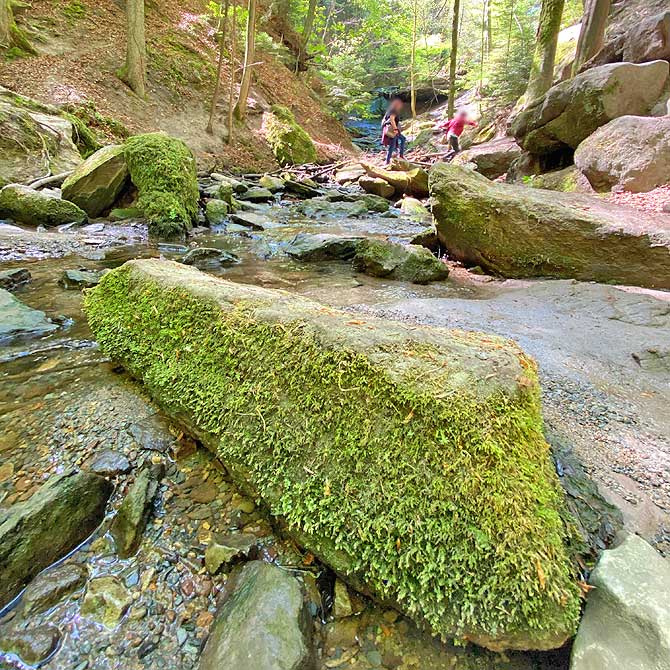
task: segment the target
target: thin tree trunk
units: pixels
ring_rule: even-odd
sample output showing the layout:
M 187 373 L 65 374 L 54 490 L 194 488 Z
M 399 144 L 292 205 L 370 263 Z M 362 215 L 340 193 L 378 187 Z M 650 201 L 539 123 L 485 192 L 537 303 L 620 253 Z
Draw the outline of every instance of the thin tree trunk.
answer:
M 578 73 L 581 67 L 601 50 L 603 46 L 611 4 L 611 0 L 585 0 L 585 10 L 577 46 L 575 60 L 573 66 L 573 76 Z
M 486 57 L 489 52 L 487 45 L 487 42 L 489 33 L 487 27 L 487 17 L 490 10 L 489 7 L 489 0 L 484 0 L 482 11 L 480 56 L 480 76 L 479 81 L 480 95 L 483 88 L 484 68 Z
M 411 107 L 412 117 L 415 120 L 417 115 L 416 106 L 416 56 L 417 34 L 418 8 L 418 0 L 414 0 L 413 7 L 413 31 L 412 36 L 411 59 L 410 86 Z
M 309 2 L 302 33 L 302 42 L 298 59 L 298 63 L 296 65 L 296 69 L 299 74 L 300 71 L 300 65 L 306 55 L 309 42 L 313 29 L 315 19 L 317 4 L 317 0 L 309 0 Z
M 509 20 L 508 24 L 507 39 L 505 61 L 505 69 L 506 71 L 509 64 L 510 53 L 511 51 L 511 42 L 512 30 L 514 15 L 515 4 L 515 0 L 512 0 L 510 8 Z
M 139 96 L 144 98 L 146 93 L 145 83 L 146 79 L 146 51 L 145 28 L 145 13 L 144 0 L 126 0 L 127 28 L 127 53 L 125 71 L 125 77 L 130 88 Z
M 565 0 L 542 0 L 542 5 L 537 33 L 536 44 L 528 86 L 525 95 L 525 104 L 541 96 L 552 86 L 558 39 Z
M 220 6 L 219 27 L 219 40 L 218 44 L 219 48 L 216 78 L 211 104 L 208 124 L 206 130 L 209 134 L 213 134 L 213 122 L 220 93 L 221 83 L 221 78 L 224 56 L 226 29 L 226 25 L 228 17 L 229 4 L 229 0 L 225 0 Z
M 13 21 L 12 11 L 8 0 L 0 0 L 0 47 L 9 47 L 12 41 L 11 36 L 11 28 Z
M 231 35 L 230 80 L 228 106 L 228 134 L 227 143 L 232 144 L 234 125 L 234 101 L 236 77 L 237 65 L 236 67 L 237 49 L 237 3 L 233 0 Z
M 460 16 L 460 0 L 454 0 L 452 27 L 451 42 L 449 86 L 448 111 L 448 118 L 453 119 L 455 108 L 456 82 L 457 56 L 458 52 L 459 14 Z
M 256 0 L 248 0 L 248 17 L 246 29 L 246 38 L 245 53 L 243 69 L 239 95 L 235 110 L 235 116 L 240 120 L 245 119 L 247 108 L 247 101 L 250 89 L 251 83 L 252 70 L 255 57 L 255 34 L 256 14 L 257 4 Z

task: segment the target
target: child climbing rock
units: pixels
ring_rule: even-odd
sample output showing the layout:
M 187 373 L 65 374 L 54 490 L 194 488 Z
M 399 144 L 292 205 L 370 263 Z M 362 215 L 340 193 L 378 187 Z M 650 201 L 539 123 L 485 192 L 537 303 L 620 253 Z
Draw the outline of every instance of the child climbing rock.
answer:
M 468 119 L 466 110 L 459 110 L 456 114 L 453 119 L 444 121 L 437 125 L 436 129 L 445 131 L 447 143 L 449 144 L 451 155 L 454 155 L 460 151 L 460 146 L 459 139 L 466 125 L 476 127 L 477 123 Z

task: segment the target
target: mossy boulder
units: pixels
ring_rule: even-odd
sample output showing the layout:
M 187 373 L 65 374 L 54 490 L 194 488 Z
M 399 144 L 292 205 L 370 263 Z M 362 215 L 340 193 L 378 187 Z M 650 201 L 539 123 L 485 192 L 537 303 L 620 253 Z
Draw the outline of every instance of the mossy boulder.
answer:
M 138 199 L 136 205 L 148 220 L 150 233 L 156 237 L 164 239 L 182 237 L 191 229 L 197 218 L 199 195 L 195 159 L 185 143 L 160 132 L 130 137 L 124 145 L 125 156 L 132 182 L 138 189 Z
M 278 105 L 274 105 L 270 114 L 266 116 L 265 125 L 266 136 L 277 161 L 282 165 L 294 165 L 306 163 L 314 163 L 317 158 L 316 148 L 310 136 L 297 122 L 294 115 L 288 108 Z
M 430 185 L 433 204 L 432 209 L 440 241 L 451 257 L 472 266 L 479 266 L 490 273 L 517 278 L 543 276 L 628 284 L 654 288 L 670 289 L 670 216 L 659 214 L 654 215 L 609 203 L 591 195 L 550 191 L 511 184 L 498 184 L 469 169 L 442 163 L 431 169 Z
M 205 211 L 206 220 L 210 225 L 220 225 L 226 221 L 231 211 L 231 207 L 229 203 L 220 199 L 212 199 L 207 201 Z
M 241 489 L 263 505 L 298 543 L 320 557 L 354 587 L 392 605 L 440 635 L 460 637 L 491 648 L 546 649 L 562 645 L 575 631 L 580 609 L 579 591 L 565 545 L 564 500 L 543 434 L 536 365 L 512 342 L 493 336 L 369 318 L 361 319 L 286 292 L 233 283 L 166 260 L 132 261 L 106 275 L 100 285 L 87 294 L 85 308 L 90 325 L 103 351 L 141 381 L 163 410 L 217 454 Z
M 70 223 L 82 224 L 87 221 L 87 213 L 73 203 L 62 199 L 50 193 L 35 190 L 28 187 L 16 184 L 10 184 L 0 190 L 0 219 L 11 219 L 17 222 L 38 226 L 52 227 Z
M 65 181 L 62 188 L 63 198 L 75 203 L 91 217 L 97 217 L 112 207 L 127 182 L 129 173 L 125 158 L 125 148 L 121 145 L 109 145 L 97 151 L 81 164 Z
M 590 193 L 594 193 L 588 181 L 580 172 L 574 164 L 569 167 L 540 174 L 528 177 L 522 181 L 533 188 L 544 189 L 569 193 L 573 192 Z

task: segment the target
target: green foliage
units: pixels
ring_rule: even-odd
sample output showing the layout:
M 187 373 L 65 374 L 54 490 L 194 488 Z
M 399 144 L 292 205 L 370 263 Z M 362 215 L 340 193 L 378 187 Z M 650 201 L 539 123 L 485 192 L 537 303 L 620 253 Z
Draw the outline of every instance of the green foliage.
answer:
M 164 85 L 176 93 L 180 93 L 186 90 L 190 93 L 193 87 L 209 86 L 215 74 L 215 68 L 209 55 L 192 46 L 184 36 L 179 33 L 175 32 L 148 41 L 147 52 L 151 69 Z
M 274 105 L 267 121 L 266 132 L 268 141 L 277 160 L 282 165 L 289 165 L 309 163 L 315 162 L 317 157 L 315 146 L 311 138 L 307 133 L 297 122 L 293 114 L 288 108 L 278 105 Z
M 93 101 L 87 101 L 83 103 L 75 105 L 71 104 L 66 107 L 66 111 L 70 116 L 83 123 L 88 130 L 96 135 L 95 142 L 99 141 L 104 144 L 106 142 L 117 143 L 126 139 L 130 134 L 124 124 L 117 120 L 98 111 Z M 88 146 L 92 146 L 94 142 L 90 141 Z
M 516 392 L 484 391 L 457 379 L 464 373 L 443 351 L 427 343 L 405 342 L 395 334 L 372 355 L 361 352 L 344 321 L 311 319 L 289 301 L 274 306 L 263 298 L 220 304 L 196 280 L 190 294 L 179 287 L 161 286 L 135 272 L 131 263 L 106 275 L 99 287 L 85 297 L 89 323 L 103 350 L 143 382 L 168 413 L 187 421 L 192 431 L 214 449 L 239 483 L 270 506 L 270 513 L 283 519 L 294 536 L 352 579 L 366 583 L 378 597 L 395 602 L 418 619 L 426 619 L 436 633 L 474 638 L 517 636 L 531 640 L 574 633 L 580 610 L 578 590 L 564 546 L 563 501 L 544 438 L 534 363 L 515 349 L 525 379 Z M 452 333 L 463 347 L 500 348 L 503 341 L 469 333 Z M 324 346 L 322 328 L 337 346 Z M 282 318 L 261 316 L 273 308 Z
M 197 217 L 199 196 L 195 160 L 189 149 L 182 141 L 161 133 L 154 133 L 130 137 L 125 144 L 125 155 L 132 181 L 138 190 L 138 200 L 136 206 L 142 210 L 150 225 L 150 232 L 160 238 L 170 238 L 182 236 L 191 228 Z
M 73 23 L 85 17 L 86 16 L 87 8 L 85 4 L 80 0 L 71 0 L 62 7 L 62 13 L 69 21 Z

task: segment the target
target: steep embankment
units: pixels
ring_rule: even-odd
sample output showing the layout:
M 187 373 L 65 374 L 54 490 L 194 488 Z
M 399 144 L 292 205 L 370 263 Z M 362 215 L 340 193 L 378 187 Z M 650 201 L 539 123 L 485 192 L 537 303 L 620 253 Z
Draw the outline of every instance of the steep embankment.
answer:
M 324 108 L 317 95 L 302 78 L 296 77 L 279 59 L 283 48 L 271 41 L 267 34 L 259 32 L 259 45 L 278 53 L 277 58 L 266 51 L 258 52 L 247 123 L 236 127 L 233 145 L 226 145 L 227 87 L 231 63 L 226 59 L 222 76 L 224 88 L 213 135 L 206 134 L 208 106 L 215 78 L 216 48 L 214 31 L 207 19 L 207 0 L 189 0 L 177 3 L 172 0 L 159 0 L 147 4 L 148 94 L 146 102 L 133 94 L 115 75 L 125 60 L 125 12 L 112 0 L 35 0 L 30 8 L 17 11 L 17 19 L 26 30 L 38 52 L 38 56 L 22 56 L 14 50 L 0 58 L 0 84 L 41 101 L 85 110 L 86 116 L 106 134 L 115 134 L 103 117 L 117 118 L 131 133 L 162 130 L 185 141 L 196 153 L 202 165 L 266 169 L 277 165 L 262 133 L 262 116 L 274 103 L 290 107 L 315 141 L 320 160 L 332 158 L 353 148 L 346 131 Z

